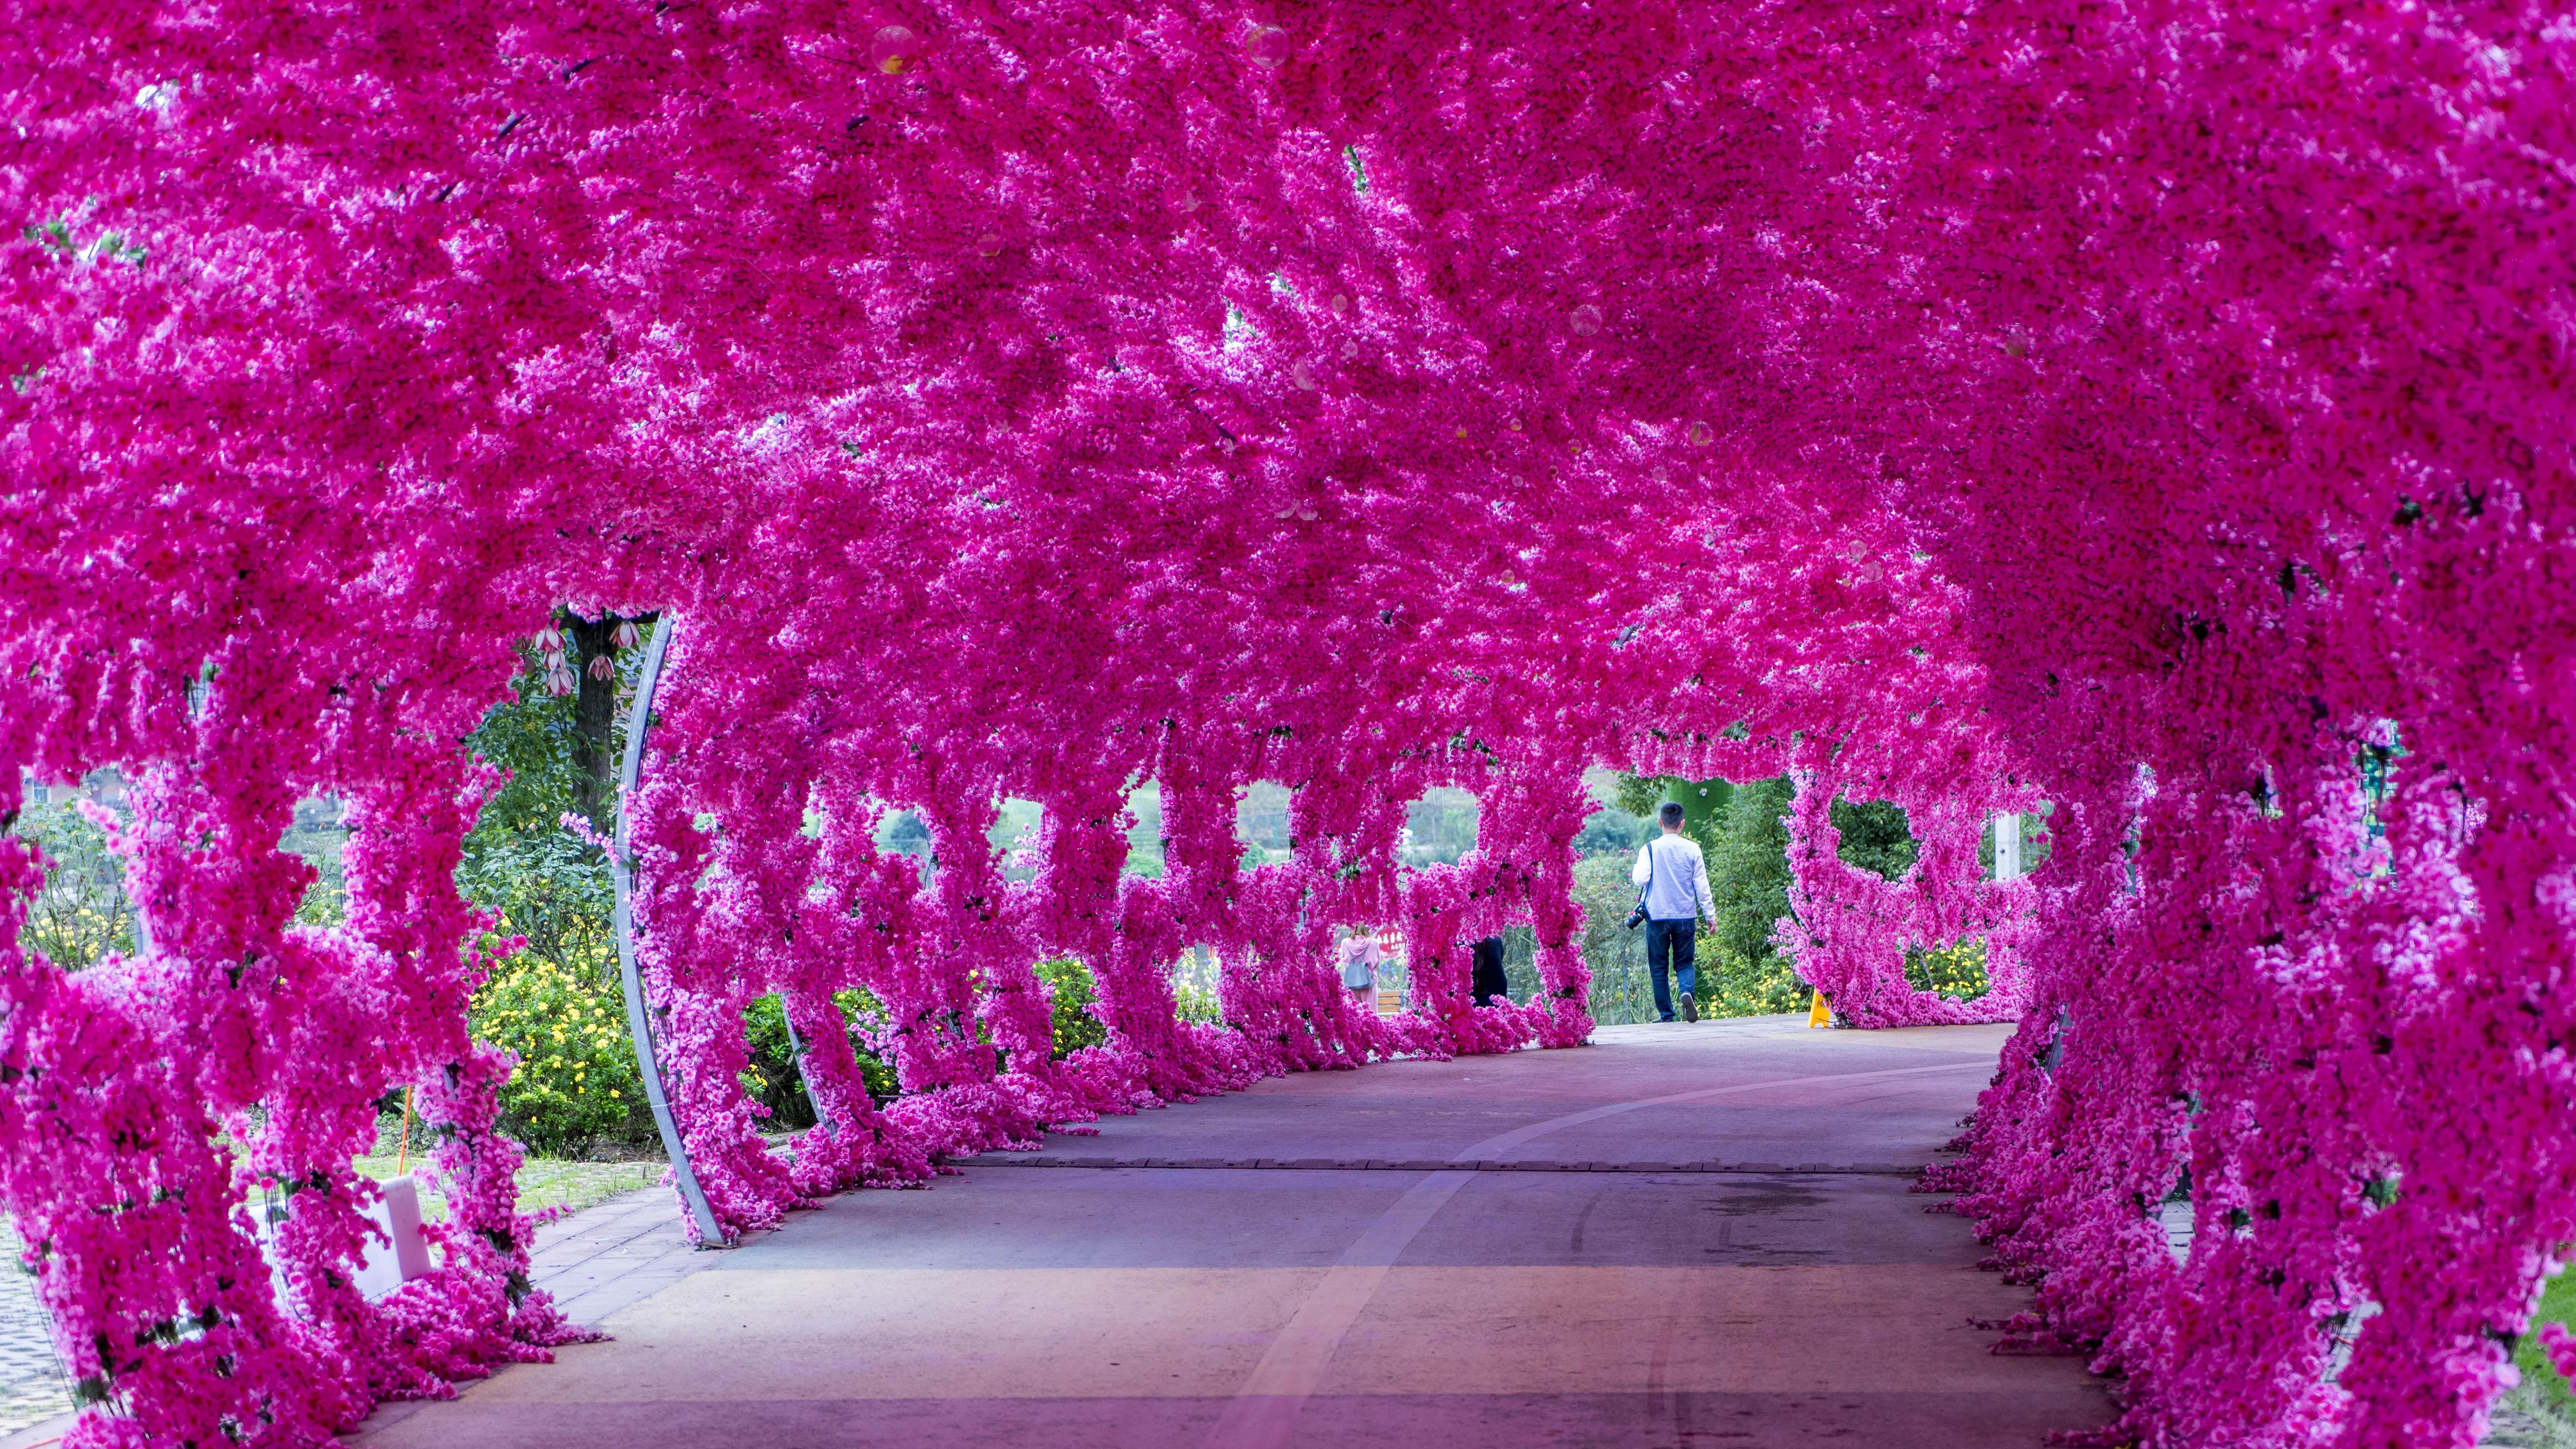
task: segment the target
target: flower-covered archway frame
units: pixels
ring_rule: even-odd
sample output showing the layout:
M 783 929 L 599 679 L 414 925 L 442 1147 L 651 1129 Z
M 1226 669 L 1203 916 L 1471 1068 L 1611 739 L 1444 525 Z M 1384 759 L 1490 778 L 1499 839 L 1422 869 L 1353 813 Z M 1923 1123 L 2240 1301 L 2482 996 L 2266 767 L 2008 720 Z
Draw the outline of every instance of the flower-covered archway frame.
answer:
M 2052 857 L 2026 885 L 1837 876 L 1821 812 L 1799 824 L 1808 953 L 1892 1021 L 1890 921 L 2011 931 L 2022 1023 L 1942 1185 L 2037 1299 L 2028 1325 L 2126 1376 L 2125 1436 L 2160 1443 L 2468 1445 L 2576 1215 L 2571 758 L 2571 45 L 2564 16 L 2527 8 L 1744 5 L 987 4 L 130 6 L 23 0 L 1 25 L 0 794 L 115 764 L 136 782 L 120 848 L 150 949 L 71 975 L 15 944 L 43 863 L 15 836 L 0 846 L 0 1184 L 90 1407 L 77 1443 L 316 1442 L 384 1396 L 433 1393 L 577 1333 L 525 1286 L 527 1240 L 492 1094 L 508 1063 L 465 1031 L 484 923 L 453 885 L 458 844 L 490 782 L 459 750 L 555 606 L 683 617 L 624 825 L 670 1110 L 721 1237 L 851 1183 L 921 1181 L 933 1155 L 1030 1141 L 1044 1125 L 1377 1055 L 1581 1041 L 1571 850 L 1590 764 L 1707 779 L 1814 769 L 1915 809 L 1955 863 L 1969 811 L 2049 799 Z M 410 1083 L 440 1135 L 440 1268 L 379 1301 L 351 1285 L 373 1187 L 350 1168 L 385 1086 Z M 829 1131 L 771 1155 L 736 1084 L 741 1002 L 779 991 Z M 1350 1010 L 1319 961 L 1331 920 L 1401 921 L 1429 1009 L 1392 1027 Z M 303 793 L 350 801 L 349 918 L 329 931 L 292 922 L 305 868 L 276 844 Z M 1464 1006 L 1454 944 L 1526 914 L 1547 983 L 1536 1006 Z M 1485 838 L 1457 867 L 1399 871 L 1397 803 L 1438 782 L 1477 790 Z M 1030 965 L 1042 948 L 1091 963 L 1112 1042 L 1055 1062 Z M 829 1003 L 853 979 L 895 1011 L 903 1099 L 875 1110 Z M 1298 785 L 1295 858 L 1244 872 L 1230 848 L 1232 790 L 1255 778 Z M 1178 1020 L 1162 965 L 1193 940 L 1222 946 L 1234 1031 Z M 1121 879 L 1125 782 L 1163 784 L 1169 875 Z M 1007 881 L 981 832 L 1004 793 L 1045 805 L 1038 877 Z M 916 802 L 941 856 L 932 884 L 870 844 L 876 799 Z M 242 1206 L 259 1176 L 295 1187 L 274 1288 Z M 2155 1218 L 2187 1169 L 2198 1234 L 2177 1264 Z M 2403 741 L 2383 798 L 2364 794 L 2359 759 Z M 2375 1304 L 2339 1373 L 2332 1343 Z

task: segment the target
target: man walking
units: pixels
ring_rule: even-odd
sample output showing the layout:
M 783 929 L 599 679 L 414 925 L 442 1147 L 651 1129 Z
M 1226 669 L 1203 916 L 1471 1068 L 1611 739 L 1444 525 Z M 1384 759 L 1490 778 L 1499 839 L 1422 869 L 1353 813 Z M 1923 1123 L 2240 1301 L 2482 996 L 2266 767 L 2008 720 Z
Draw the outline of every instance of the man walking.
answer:
M 1696 1022 L 1695 934 L 1701 915 L 1714 921 L 1714 908 L 1700 846 L 1680 833 L 1686 816 L 1682 804 L 1667 802 L 1658 812 L 1662 833 L 1645 844 L 1632 871 L 1632 882 L 1645 888 L 1641 902 L 1647 915 L 1646 944 L 1656 1007 L 1662 1022 L 1674 1021 L 1674 1005 L 1668 980 L 1668 964 L 1679 981 L 1682 1019 Z

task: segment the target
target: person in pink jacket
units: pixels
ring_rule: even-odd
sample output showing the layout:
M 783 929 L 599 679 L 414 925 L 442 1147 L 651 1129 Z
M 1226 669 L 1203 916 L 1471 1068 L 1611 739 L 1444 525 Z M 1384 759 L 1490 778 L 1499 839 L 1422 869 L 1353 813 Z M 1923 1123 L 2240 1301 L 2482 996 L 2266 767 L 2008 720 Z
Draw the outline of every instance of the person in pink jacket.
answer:
M 1363 1010 L 1374 1011 L 1377 974 L 1383 963 L 1383 950 L 1373 933 L 1365 928 L 1342 927 L 1340 947 L 1340 970 L 1343 987 L 1353 993 L 1357 1005 Z

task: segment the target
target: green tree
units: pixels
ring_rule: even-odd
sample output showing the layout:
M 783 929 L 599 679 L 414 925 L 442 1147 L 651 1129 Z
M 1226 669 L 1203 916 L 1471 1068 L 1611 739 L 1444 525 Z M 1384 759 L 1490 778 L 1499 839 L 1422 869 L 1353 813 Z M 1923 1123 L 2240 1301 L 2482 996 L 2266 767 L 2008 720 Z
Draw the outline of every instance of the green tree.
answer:
M 456 880 L 469 900 L 498 912 L 497 936 L 524 938 L 524 948 L 497 968 L 474 999 L 471 1016 L 476 1034 L 521 1058 L 501 1100 L 503 1130 L 539 1152 L 574 1152 L 601 1135 L 644 1140 L 653 1132 L 624 1019 L 611 926 L 612 894 L 601 852 L 562 828 L 565 814 L 583 815 L 604 835 L 614 828 L 613 760 L 623 740 L 615 700 L 631 684 L 642 650 L 616 649 L 618 619 L 589 623 L 558 610 L 557 626 L 567 634 L 566 669 L 578 683 L 568 694 L 549 691 L 546 664 L 533 647 L 524 648 L 514 696 L 491 707 L 467 745 L 510 777 L 484 806 L 464 844 Z
M 1574 896 L 1585 912 L 1585 929 L 1580 951 L 1592 976 L 1586 1009 L 1598 1023 L 1619 1024 L 1652 1021 L 1654 1017 L 1644 958 L 1642 930 L 1630 930 L 1623 925 L 1637 894 L 1629 875 L 1634 848 L 1585 858 L 1575 866 Z
M 1683 831 L 1708 850 L 1737 787 L 1723 778 L 1690 781 L 1679 777 L 1621 775 L 1614 805 L 1622 812 L 1654 824 L 1661 805 L 1667 801 L 1683 804 L 1685 815 Z
M 1916 990 L 1936 993 L 1963 1001 L 1973 1000 L 1984 995 L 1990 986 L 1986 971 L 1986 947 L 1982 938 L 1970 937 L 1946 947 L 1910 948 L 1906 951 L 1905 977 Z
M 1703 954 L 1700 991 L 1712 1015 L 1753 1015 L 1794 1011 L 1804 1007 L 1806 988 L 1770 937 L 1778 921 L 1789 913 L 1788 833 L 1784 821 L 1793 794 L 1786 776 L 1750 782 L 1734 789 L 1705 846 L 1715 918 Z
M 1902 808 L 1890 801 L 1857 802 L 1839 797 L 1830 806 L 1830 819 L 1842 838 L 1837 855 L 1845 862 L 1874 872 L 1890 882 L 1901 878 L 1915 861 L 1917 846 Z
M 1598 856 L 1613 855 L 1632 860 L 1636 850 L 1649 835 L 1650 824 L 1614 806 L 1595 810 L 1586 820 L 1574 843 L 1579 858 L 1588 859 Z
M 1622 776 L 1616 807 L 1633 815 L 1650 815 L 1664 800 L 1678 800 L 1685 808 L 1684 831 L 1702 845 L 1716 917 L 1703 935 L 1699 956 L 1699 993 L 1710 1015 L 1751 1015 L 1796 1011 L 1806 1007 L 1808 988 L 1770 938 L 1777 922 L 1790 913 L 1787 815 L 1795 791 L 1786 775 L 1734 786 L 1723 780 L 1685 781 L 1672 777 Z M 1834 825 L 1843 833 L 1840 858 L 1893 880 L 1910 868 L 1917 850 L 1902 810 L 1891 802 L 1837 800 L 1831 808 Z
M 1701 846 L 1707 869 L 1715 920 L 1701 934 L 1698 952 L 1699 994 L 1709 1015 L 1757 1015 L 1803 1008 L 1805 989 L 1770 939 L 1776 922 L 1788 913 L 1787 831 L 1782 822 L 1792 794 L 1786 776 L 1738 785 L 1721 779 L 1700 780 L 1622 775 L 1615 803 L 1618 810 L 1647 819 L 1649 836 L 1658 828 L 1651 820 L 1663 802 L 1676 801 L 1684 806 L 1684 833 Z
M 1092 1009 L 1097 1001 L 1096 981 L 1087 964 L 1076 958 L 1058 957 L 1039 962 L 1035 972 L 1051 991 L 1052 1004 L 1053 1057 L 1060 1060 L 1084 1048 L 1107 1042 L 1108 1030 Z
M 122 863 L 108 846 L 104 831 L 67 802 L 26 805 L 5 824 L 9 832 L 32 840 L 51 862 L 42 889 L 31 903 L 20 936 L 22 946 L 44 954 L 58 969 L 83 971 L 110 953 L 132 955 L 136 949 L 133 912 L 123 889 Z
M 800 1062 L 779 995 L 772 993 L 753 998 L 745 1007 L 744 1022 L 751 1060 L 741 1076 L 745 1090 L 769 1110 L 768 1127 L 772 1130 L 802 1129 L 815 1125 L 816 1117 L 802 1077 Z M 899 1094 L 895 1074 L 868 1046 L 868 1033 L 885 1022 L 883 1005 L 869 992 L 852 987 L 833 994 L 867 1091 L 874 1097 L 888 1098 Z
M 604 837 L 615 830 L 614 762 L 623 744 L 623 721 L 615 707 L 619 693 L 631 688 L 642 649 L 615 649 L 616 629 L 629 621 L 608 617 L 593 623 L 559 609 L 556 622 L 567 638 L 567 667 L 577 685 L 567 696 L 549 692 L 545 665 L 532 646 L 524 649 L 514 698 L 494 705 L 467 744 L 479 757 L 509 772 L 509 779 L 484 806 L 465 843 L 457 880 L 470 900 L 503 912 L 502 934 L 523 936 L 529 952 L 604 987 L 614 987 L 615 961 L 610 926 L 612 895 L 601 853 L 562 829 L 565 814 L 581 815 Z

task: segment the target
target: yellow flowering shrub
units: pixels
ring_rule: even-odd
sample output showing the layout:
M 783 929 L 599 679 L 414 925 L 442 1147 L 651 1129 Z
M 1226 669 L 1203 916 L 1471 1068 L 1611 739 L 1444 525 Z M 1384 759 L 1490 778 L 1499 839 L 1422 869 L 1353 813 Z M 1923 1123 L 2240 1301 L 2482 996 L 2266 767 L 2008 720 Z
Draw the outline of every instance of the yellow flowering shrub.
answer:
M 473 1000 L 472 1023 L 477 1037 L 515 1053 L 520 1061 L 501 1091 L 502 1129 L 540 1156 L 576 1156 L 596 1138 L 619 1134 L 639 1099 L 640 1083 L 620 997 L 614 986 L 530 953 L 520 953 L 499 966 Z
M 1976 999 L 1986 993 L 1989 984 L 1985 967 L 1986 946 L 1982 938 L 1971 938 L 1944 947 L 1908 949 L 1905 971 L 1908 982 L 1918 990 L 1934 992 L 1963 1001 Z

